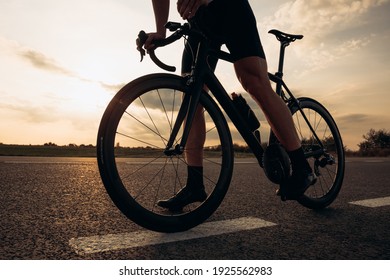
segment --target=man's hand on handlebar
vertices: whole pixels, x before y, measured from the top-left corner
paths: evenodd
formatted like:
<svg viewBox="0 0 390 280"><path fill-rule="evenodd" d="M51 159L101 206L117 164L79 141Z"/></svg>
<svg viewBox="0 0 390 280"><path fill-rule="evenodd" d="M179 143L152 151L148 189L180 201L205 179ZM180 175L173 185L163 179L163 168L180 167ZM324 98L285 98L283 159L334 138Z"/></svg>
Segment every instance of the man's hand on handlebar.
<svg viewBox="0 0 390 280"><path fill-rule="evenodd" d="M146 33L147 37L146 41L141 40L139 36L136 40L136 42L137 50L141 52L143 51L143 48L148 51L154 49L155 47L155 45L153 43L154 41L159 40L165 39L165 36L163 36L157 33Z"/></svg>
<svg viewBox="0 0 390 280"><path fill-rule="evenodd" d="M147 33L143 31L139 32L136 42L137 49L140 53L141 57L141 62L147 51L150 57L155 64L161 68L165 70L173 72L177 70L175 67L167 65L160 61L156 56L154 52L156 48L168 45L180 39L184 35L188 35L190 31L189 24L182 24L173 22L168 22L165 27L174 33L167 38L159 33Z"/></svg>
<svg viewBox="0 0 390 280"><path fill-rule="evenodd" d="M144 46L145 49L148 50L156 48L154 47L156 46L152 43L155 41L161 40L166 38L166 37L157 33L148 33L148 38L145 43Z"/></svg>

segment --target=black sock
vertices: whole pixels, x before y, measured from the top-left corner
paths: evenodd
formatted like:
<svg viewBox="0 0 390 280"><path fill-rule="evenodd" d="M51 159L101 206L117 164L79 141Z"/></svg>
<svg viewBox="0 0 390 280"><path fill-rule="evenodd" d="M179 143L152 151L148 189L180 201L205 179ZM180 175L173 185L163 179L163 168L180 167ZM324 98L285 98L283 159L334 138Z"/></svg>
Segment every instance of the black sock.
<svg viewBox="0 0 390 280"><path fill-rule="evenodd" d="M201 166L188 166L187 168L188 172L187 185L194 186L198 186L203 187L203 167Z"/></svg>
<svg viewBox="0 0 390 280"><path fill-rule="evenodd" d="M305 157L304 152L302 147L299 148L299 149L289 152L287 152L290 158L293 171L298 171L298 172L303 170L307 171L312 172L312 170L310 166Z"/></svg>

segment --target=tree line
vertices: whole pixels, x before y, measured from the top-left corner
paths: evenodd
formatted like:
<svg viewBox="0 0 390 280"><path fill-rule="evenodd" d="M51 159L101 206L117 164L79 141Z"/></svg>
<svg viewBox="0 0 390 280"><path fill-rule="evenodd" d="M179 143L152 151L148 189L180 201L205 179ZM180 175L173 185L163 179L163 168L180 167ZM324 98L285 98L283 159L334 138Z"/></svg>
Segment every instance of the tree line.
<svg viewBox="0 0 390 280"><path fill-rule="evenodd" d="M384 129L374 130L376 129L370 129L363 137L364 140L358 144L359 149L358 152L351 152L360 156L390 156L390 132Z"/></svg>
<svg viewBox="0 0 390 280"><path fill-rule="evenodd" d="M355 151L348 149L348 147L344 147L348 156L382 156L380 157L390 156L390 132L384 129L374 130L376 129L371 129L363 136L363 141L358 144L359 150ZM43 144L43 146L48 147L60 147L83 148L94 148L95 146L91 144L86 145L84 144L78 145L73 143L67 144L69 145L60 146L52 142L48 142ZM236 152L245 153L250 153L249 147L245 145L234 144L233 147ZM220 149L220 147L216 146L214 147L207 147L206 150L212 151L216 151ZM154 148L148 147L139 147L135 149L152 149ZM117 143L116 148L126 148L124 147L120 147L120 143ZM6 145L0 142L0 145L6 146ZM263 147L265 147L267 143L263 143ZM333 139L327 139L332 142Z"/></svg>
<svg viewBox="0 0 390 280"><path fill-rule="evenodd" d="M390 132L384 129L374 130L376 129L371 129L363 136L363 141L358 144L359 150L355 151L351 150L346 147L345 148L347 155L352 156L390 156ZM248 146L245 145L233 144L233 147L236 152L245 153L249 153L251 152ZM90 148L94 146L90 144L86 145L82 144L78 146L79 145L73 144L69 144L68 147L88 147ZM211 147L205 148L211 151L221 149L217 146L215 147ZM44 144L44 146L57 146L55 143L49 142ZM140 149L151 148L149 147L138 147ZM117 143L117 148L120 148L119 143ZM263 143L264 148L267 143Z"/></svg>

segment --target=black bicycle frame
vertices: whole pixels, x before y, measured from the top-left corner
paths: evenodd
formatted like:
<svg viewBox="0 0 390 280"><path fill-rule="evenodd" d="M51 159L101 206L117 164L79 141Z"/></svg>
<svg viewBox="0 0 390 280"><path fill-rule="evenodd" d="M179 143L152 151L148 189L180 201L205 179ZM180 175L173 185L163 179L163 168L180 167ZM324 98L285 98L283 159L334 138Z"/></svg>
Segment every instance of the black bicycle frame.
<svg viewBox="0 0 390 280"><path fill-rule="evenodd" d="M250 129L247 122L237 110L228 94L213 72L209 67L207 61L209 56L233 63L234 62L230 54L226 52L209 48L207 40L199 40L198 45L197 52L194 60L191 74L183 78L189 87L187 92L185 92L182 104L165 151L167 155L183 153L195 115L204 86L206 85L207 87L226 113L261 165L264 151L259 140ZM322 144L300 106L298 101L293 95L283 80L283 68L285 48L289 45L282 43L279 58L279 65L278 72L274 74L268 73L270 80L276 84L276 93L287 103L291 106L297 106L316 139L323 149ZM182 137L179 145L173 147L177 135L185 120L185 123ZM278 141L275 136L271 129L269 143L274 143ZM284 96L287 91L288 97Z"/></svg>
<svg viewBox="0 0 390 280"><path fill-rule="evenodd" d="M208 56L212 56L226 61L233 62L230 54L222 51L217 51L209 49L206 41L200 41L197 50L191 74L184 78L190 89L185 93L181 107L179 111L178 116L167 145L166 154L178 153L182 153L186 144L194 117L196 112L200 97L203 92L204 85L206 86L222 107L254 154L262 166L262 157L264 151L259 141L249 127L247 123L237 110L228 94L213 72L208 66L207 61ZM180 128L184 121L185 118L185 124L180 144L173 148L174 141Z"/></svg>

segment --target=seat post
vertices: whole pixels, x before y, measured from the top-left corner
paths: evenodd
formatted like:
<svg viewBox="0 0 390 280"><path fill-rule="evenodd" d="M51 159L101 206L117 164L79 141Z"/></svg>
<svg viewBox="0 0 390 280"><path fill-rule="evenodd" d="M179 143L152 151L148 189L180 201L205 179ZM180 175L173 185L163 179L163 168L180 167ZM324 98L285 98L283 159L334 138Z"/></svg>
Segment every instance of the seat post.
<svg viewBox="0 0 390 280"><path fill-rule="evenodd" d="M279 60L278 71L279 72L275 73L276 78L277 76L281 81L283 78L284 58L285 56L285 49L289 44L289 42L283 41L281 41L280 51L279 56ZM276 93L281 96L282 84L281 82L277 82L276 87Z"/></svg>
<svg viewBox="0 0 390 280"><path fill-rule="evenodd" d="M275 29L271 29L268 33L275 35L277 39L281 44L279 58L279 62L278 71L275 75L279 80L277 83L276 93L280 95L281 95L282 91L282 86L283 70L284 64L285 48L290 45L290 43L295 41L296 40L300 40L305 36L301 35L298 35L288 34Z"/></svg>
<svg viewBox="0 0 390 280"><path fill-rule="evenodd" d="M284 77L283 76L284 61L285 53L285 48L291 43L287 42L283 42L282 40L280 49L279 60L278 73L276 75L280 78Z"/></svg>

